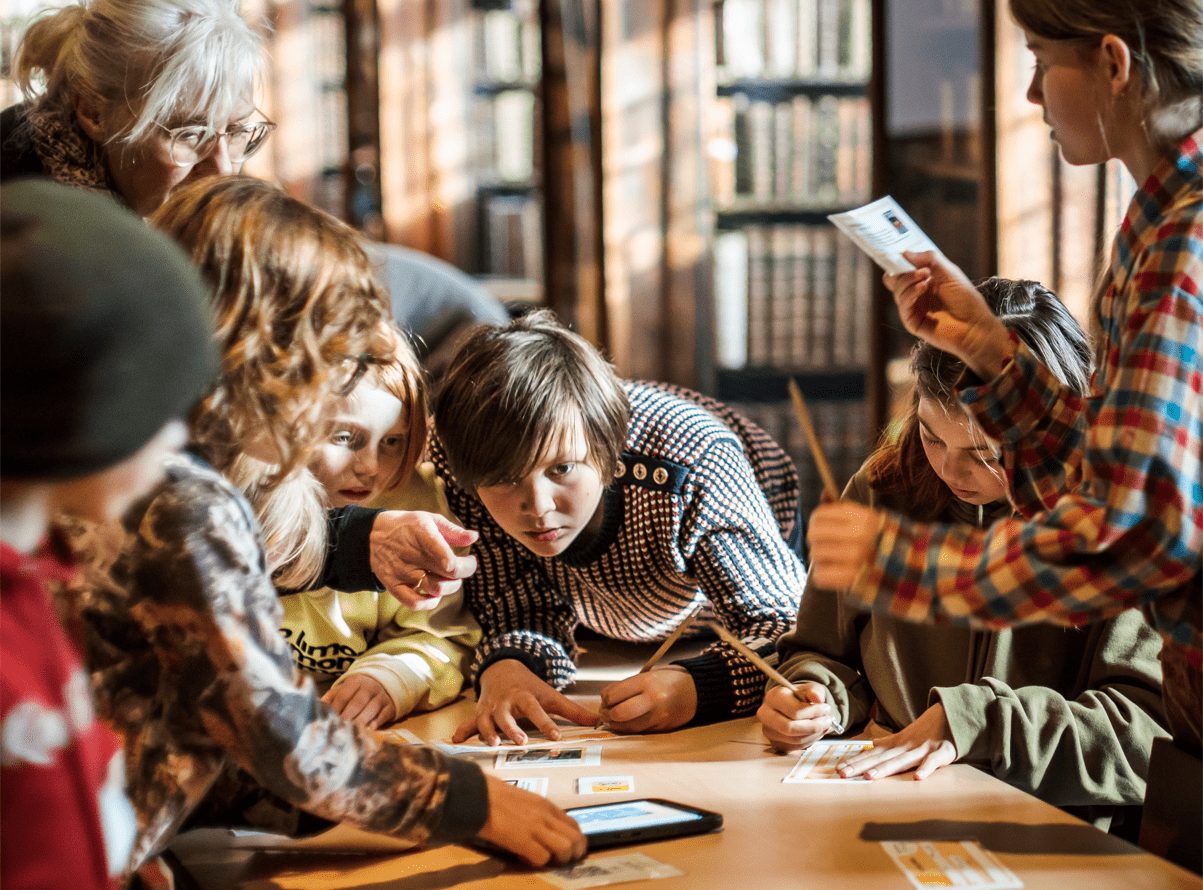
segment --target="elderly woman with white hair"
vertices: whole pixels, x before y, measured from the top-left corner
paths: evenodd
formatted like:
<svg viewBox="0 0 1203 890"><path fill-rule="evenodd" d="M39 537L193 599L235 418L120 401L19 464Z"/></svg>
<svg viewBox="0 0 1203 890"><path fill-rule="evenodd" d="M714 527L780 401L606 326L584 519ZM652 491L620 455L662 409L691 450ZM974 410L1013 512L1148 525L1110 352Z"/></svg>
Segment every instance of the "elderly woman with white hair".
<svg viewBox="0 0 1203 890"><path fill-rule="evenodd" d="M266 56L262 39L240 15L237 0L87 0L42 15L26 31L14 60L12 74L27 99L0 114L0 179L43 175L73 186L111 193L143 217L156 210L179 183L204 176L238 172L243 162L261 146L274 127L254 108L255 85Z"/></svg>

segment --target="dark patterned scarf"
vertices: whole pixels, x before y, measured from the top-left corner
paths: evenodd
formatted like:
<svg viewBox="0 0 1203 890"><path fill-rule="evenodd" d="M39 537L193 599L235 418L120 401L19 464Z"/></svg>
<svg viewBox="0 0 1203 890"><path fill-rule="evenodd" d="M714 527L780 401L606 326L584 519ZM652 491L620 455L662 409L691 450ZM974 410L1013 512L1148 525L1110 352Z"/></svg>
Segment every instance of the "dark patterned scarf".
<svg viewBox="0 0 1203 890"><path fill-rule="evenodd" d="M50 106L43 102L38 102L29 108L26 118L34 150L46 170L54 180L70 186L110 194L121 199L109 173L101 149L80 128L73 115Z"/></svg>

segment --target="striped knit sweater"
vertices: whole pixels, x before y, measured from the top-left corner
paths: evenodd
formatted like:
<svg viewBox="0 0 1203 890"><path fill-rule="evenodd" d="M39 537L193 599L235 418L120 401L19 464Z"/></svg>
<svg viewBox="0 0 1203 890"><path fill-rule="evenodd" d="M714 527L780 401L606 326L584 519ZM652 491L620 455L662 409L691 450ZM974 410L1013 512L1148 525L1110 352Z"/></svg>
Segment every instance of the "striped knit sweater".
<svg viewBox="0 0 1203 890"><path fill-rule="evenodd" d="M620 474L603 494L604 523L598 535L578 538L560 557L540 558L500 530L477 498L458 487L439 442L432 447L437 470L445 478L451 509L482 536L475 549L480 569L465 585L466 597L485 634L472 668L476 678L497 659L516 658L558 689L574 679L575 629L581 624L606 636L627 641L657 641L669 636L695 602L706 601L715 618L754 648L771 651L771 642L791 626L805 581L805 568L787 543L797 520L797 474L783 450L763 431L722 404L692 392L659 384L624 382L632 411ZM697 657L676 662L692 674L699 706L692 724L707 723L753 712L763 697L764 678L729 646L715 643Z"/></svg>

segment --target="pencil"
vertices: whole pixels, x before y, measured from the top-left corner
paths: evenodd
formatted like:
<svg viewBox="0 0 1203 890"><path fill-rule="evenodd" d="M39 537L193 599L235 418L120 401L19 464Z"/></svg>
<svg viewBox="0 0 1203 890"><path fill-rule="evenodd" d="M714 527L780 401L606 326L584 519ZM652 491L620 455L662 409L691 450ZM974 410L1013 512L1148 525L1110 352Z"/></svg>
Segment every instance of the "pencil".
<svg viewBox="0 0 1203 890"><path fill-rule="evenodd" d="M832 502L840 500L840 491L836 484L832 471L814 427L808 408L796 380L790 378L788 387L796 417L807 441L824 485L824 491Z"/></svg>
<svg viewBox="0 0 1203 890"><path fill-rule="evenodd" d="M796 684L787 679L766 661L719 623L710 621L710 626L721 639L732 647L773 681L789 690L800 703L807 704L813 704L802 697ZM844 733L844 726L833 717L831 730L837 735Z"/></svg>
<svg viewBox="0 0 1203 890"><path fill-rule="evenodd" d="M680 624L664 641L640 669L639 673L647 672L659 662L679 639L703 608L704 603L699 602L688 612Z"/></svg>

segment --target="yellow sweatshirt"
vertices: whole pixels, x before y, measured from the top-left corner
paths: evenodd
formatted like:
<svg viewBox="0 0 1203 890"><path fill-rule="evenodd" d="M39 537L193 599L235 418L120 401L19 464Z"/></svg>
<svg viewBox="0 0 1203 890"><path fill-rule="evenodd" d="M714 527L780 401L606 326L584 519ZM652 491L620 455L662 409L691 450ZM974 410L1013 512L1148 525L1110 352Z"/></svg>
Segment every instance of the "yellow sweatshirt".
<svg viewBox="0 0 1203 890"><path fill-rule="evenodd" d="M415 710L432 710L453 701L460 692L472 653L480 639L480 631L464 602L462 589L443 597L436 610L412 611L386 592L367 591L346 593L325 589L281 596L284 615L281 632L301 673L312 677L322 693L338 683L347 673L363 673L378 681L390 694L398 719ZM408 483L386 494L373 508L420 510L442 514L454 521L439 479L430 463L420 464Z"/></svg>

